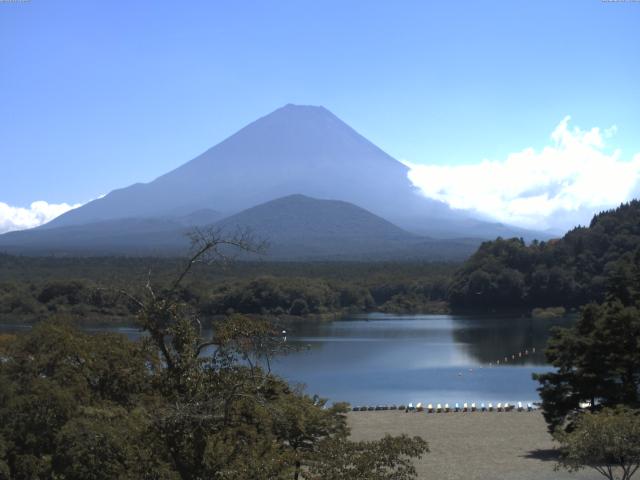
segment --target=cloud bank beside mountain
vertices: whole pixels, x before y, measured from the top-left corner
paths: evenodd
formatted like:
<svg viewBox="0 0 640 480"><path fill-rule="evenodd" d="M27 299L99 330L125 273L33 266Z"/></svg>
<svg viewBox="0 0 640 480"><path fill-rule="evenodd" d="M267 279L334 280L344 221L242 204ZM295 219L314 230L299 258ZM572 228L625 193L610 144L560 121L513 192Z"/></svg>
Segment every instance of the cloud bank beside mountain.
<svg viewBox="0 0 640 480"><path fill-rule="evenodd" d="M21 230L36 227L45 223L72 209L80 207L81 203L72 205L65 203L55 204L44 201L36 201L31 203L30 208L16 207L0 202L0 234L12 231Z"/></svg>
<svg viewBox="0 0 640 480"><path fill-rule="evenodd" d="M508 224L538 230L550 229L560 233L579 224L587 224L595 213L601 210L611 208L640 195L640 152L624 157L621 150L614 148L616 126L605 129L594 127L588 130L570 126L570 119L567 115L550 134L549 144L540 150L529 147L510 154L504 159L482 161L478 163L462 165L426 165L403 161L410 168L408 178L427 197L441 201L456 209L470 210ZM44 201L35 201L28 208L16 207L0 202L0 233L36 227L80 206L65 203L51 204ZM309 144L319 152L327 141L324 133ZM312 110L323 118L330 116L333 123L340 121L321 109ZM311 107L288 106L276 112L288 112ZM374 185L379 178L373 174L364 185ZM251 137L245 146L253 149ZM368 153L360 156L370 161ZM356 198L350 200L362 207ZM209 178L199 173L196 178ZM188 177L187 184L196 180ZM405 172L400 175L406 181ZM165 207L171 207L171 199ZM316 194L320 198L328 195Z"/></svg>
<svg viewBox="0 0 640 480"><path fill-rule="evenodd" d="M529 148L510 154L503 160L484 160L480 163L450 166L444 165L426 165L404 162L410 169L409 178L426 196L443 201L455 208L470 209L508 223L529 228L563 231L576 225L588 223L595 212L615 206L638 195L640 175L640 152L625 160L620 150L610 148L617 129L616 125L603 130L597 127L586 130L568 126L571 118L567 116L559 123L550 136L551 143L539 151Z"/></svg>

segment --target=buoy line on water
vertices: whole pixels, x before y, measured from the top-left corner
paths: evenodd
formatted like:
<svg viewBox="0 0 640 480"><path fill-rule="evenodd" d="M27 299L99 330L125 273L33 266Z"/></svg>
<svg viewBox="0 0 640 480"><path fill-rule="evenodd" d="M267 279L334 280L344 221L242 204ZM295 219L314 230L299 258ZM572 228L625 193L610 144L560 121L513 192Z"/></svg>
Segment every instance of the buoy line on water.
<svg viewBox="0 0 640 480"><path fill-rule="evenodd" d="M531 351L526 349L515 354L505 356L503 359L499 359L495 361L488 364L490 368L494 366L495 363L496 367L498 365L509 363L509 359L513 361L536 353L536 347L532 347Z"/></svg>
<svg viewBox="0 0 640 480"><path fill-rule="evenodd" d="M464 402L462 406L458 403L451 405L447 403L425 404L418 402L415 406L411 403L404 405L372 405L354 406L349 408L350 411L386 411L393 410L409 412L442 413L461 413L484 412L509 412L513 411L522 412L531 412L538 409L538 404L534 402L498 403L490 402L472 403ZM511 360L513 361L536 353L536 347L531 347L531 350L527 349L487 364L490 367L507 364ZM469 368L469 373L474 373L474 368ZM462 376L463 372L458 372L458 376Z"/></svg>

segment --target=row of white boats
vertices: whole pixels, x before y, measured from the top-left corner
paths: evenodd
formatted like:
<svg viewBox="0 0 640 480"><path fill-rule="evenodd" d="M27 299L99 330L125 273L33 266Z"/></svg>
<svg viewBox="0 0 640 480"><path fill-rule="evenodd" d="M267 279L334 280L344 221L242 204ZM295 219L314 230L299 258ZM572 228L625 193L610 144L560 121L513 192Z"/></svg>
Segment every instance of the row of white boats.
<svg viewBox="0 0 640 480"><path fill-rule="evenodd" d="M505 412L516 411L521 412L526 411L530 412L534 410L535 406L529 402L525 404L521 401L513 404L507 402L494 404L491 401L486 404L483 402L479 404L473 403L463 403L461 406L458 402L450 406L448 403L442 404L438 403L434 405L430 403L424 406L422 403L395 406L397 405L357 406L353 407L351 411L369 411L392 410L403 410L407 412L446 413L453 412Z"/></svg>

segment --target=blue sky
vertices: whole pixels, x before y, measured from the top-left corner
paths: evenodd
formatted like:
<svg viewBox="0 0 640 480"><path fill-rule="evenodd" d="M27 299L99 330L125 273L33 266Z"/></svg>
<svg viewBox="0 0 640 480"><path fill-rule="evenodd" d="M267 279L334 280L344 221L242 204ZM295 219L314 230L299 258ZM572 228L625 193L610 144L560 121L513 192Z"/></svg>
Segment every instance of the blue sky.
<svg viewBox="0 0 640 480"><path fill-rule="evenodd" d="M28 207L35 201L76 204L138 181L148 181L190 159L258 117L288 103L323 105L393 156L414 165L453 167L480 163L484 158L504 163L515 152L552 146L551 133L570 115L569 131L576 126L586 131L599 126L604 140L597 148L608 155L619 149L617 161L631 162L640 147L640 3L587 0L486 1L281 1L54 1L34 0L0 3L0 200L7 208ZM603 131L615 125L615 136Z"/></svg>

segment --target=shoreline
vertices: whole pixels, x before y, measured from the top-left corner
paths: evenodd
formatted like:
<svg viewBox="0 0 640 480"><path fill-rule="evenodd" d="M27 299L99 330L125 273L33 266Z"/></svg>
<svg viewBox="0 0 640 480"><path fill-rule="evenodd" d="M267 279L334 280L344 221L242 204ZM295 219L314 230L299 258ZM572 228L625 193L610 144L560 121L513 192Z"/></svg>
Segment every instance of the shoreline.
<svg viewBox="0 0 640 480"><path fill-rule="evenodd" d="M414 463L420 480L595 480L601 478L597 472L588 469L575 473L554 470L556 454L555 450L556 444L546 430L546 424L539 409L529 412L483 412L447 414L429 414L397 411L348 412L347 419L353 441L381 439L385 434L398 435L420 436L429 443L430 452Z"/></svg>

